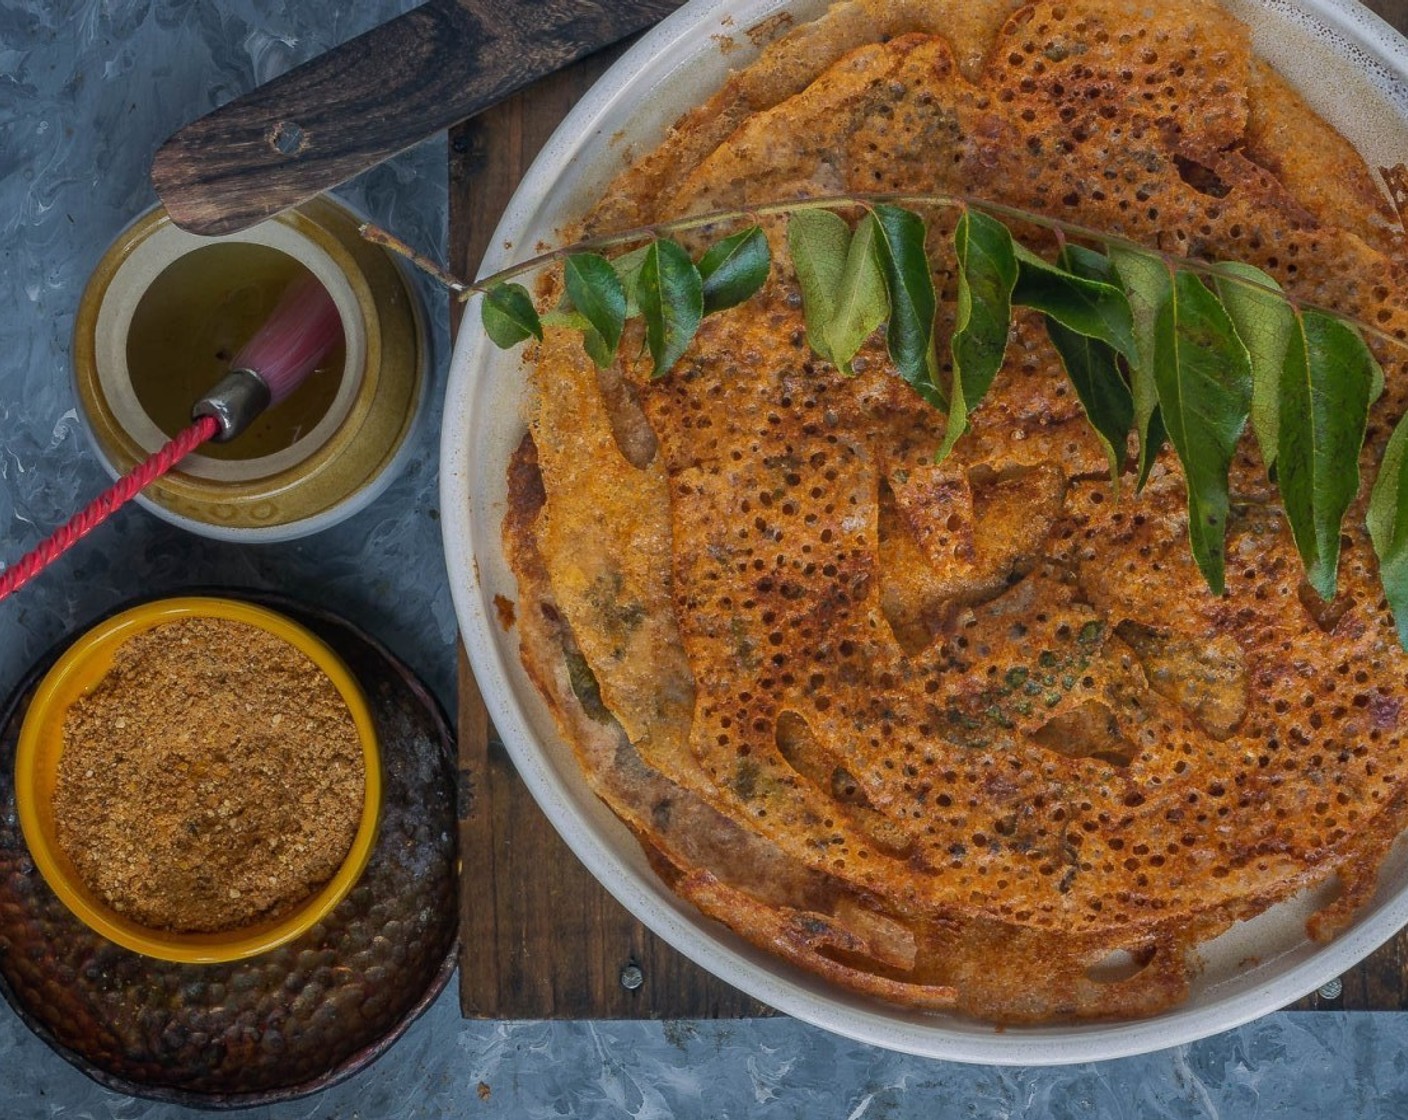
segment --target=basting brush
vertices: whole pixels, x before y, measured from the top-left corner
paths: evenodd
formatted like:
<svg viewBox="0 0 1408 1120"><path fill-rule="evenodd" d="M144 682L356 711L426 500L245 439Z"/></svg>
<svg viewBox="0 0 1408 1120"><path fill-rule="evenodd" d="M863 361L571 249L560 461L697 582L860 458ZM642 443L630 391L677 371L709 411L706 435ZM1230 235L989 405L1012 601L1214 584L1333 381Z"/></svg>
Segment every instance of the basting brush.
<svg viewBox="0 0 1408 1120"><path fill-rule="evenodd" d="M146 487L175 467L180 461L208 441L226 442L241 434L258 415L287 398L342 338L341 319L331 295L315 278L307 275L290 286L273 313L232 361L229 373L192 407L192 424L117 482L23 558L0 574L0 601L30 581Z"/></svg>

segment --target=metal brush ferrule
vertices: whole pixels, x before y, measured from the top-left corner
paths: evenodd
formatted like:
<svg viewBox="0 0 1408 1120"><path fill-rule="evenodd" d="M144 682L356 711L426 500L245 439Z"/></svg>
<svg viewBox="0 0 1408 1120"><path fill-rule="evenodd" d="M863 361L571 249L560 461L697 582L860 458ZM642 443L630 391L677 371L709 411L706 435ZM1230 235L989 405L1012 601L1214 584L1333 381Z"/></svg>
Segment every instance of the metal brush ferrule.
<svg viewBox="0 0 1408 1120"><path fill-rule="evenodd" d="M213 438L214 442L224 443L233 439L243 432L255 418L269 406L272 396L269 386L257 372L247 369L233 369L207 394L192 409L192 419L197 420L205 416L213 416L220 425L220 430Z"/></svg>

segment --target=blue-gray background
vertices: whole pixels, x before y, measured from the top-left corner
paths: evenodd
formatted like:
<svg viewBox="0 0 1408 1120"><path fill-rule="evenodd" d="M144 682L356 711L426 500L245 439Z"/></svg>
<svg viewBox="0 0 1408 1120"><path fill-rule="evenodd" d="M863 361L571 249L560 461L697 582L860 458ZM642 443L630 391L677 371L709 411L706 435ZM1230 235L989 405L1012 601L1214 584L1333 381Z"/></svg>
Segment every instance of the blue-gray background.
<svg viewBox="0 0 1408 1120"><path fill-rule="evenodd" d="M788 1020L709 1023L491 1023L460 1020L452 988L386 1057L352 1081L303 1101L239 1114L261 1120L534 1116L623 1117L717 1116L881 1117L1407 1117L1408 1015L1352 1013L1280 1014L1195 1045L1134 1059L1056 1070L984 1069L907 1058L847 1042ZM405 0L350 4L324 0L0 0L0 558L12 561L106 484L74 415L67 350L74 311L87 275L113 236L153 200L146 174L155 147L180 124L410 6ZM454 628L439 544L435 481L436 407L426 421L405 474L369 510L317 538L278 546L233 547L185 536L134 507L102 529L31 588L0 606L0 692L9 690L40 652L82 623L130 597L197 584L274 588L355 617L414 666L449 705L453 700ZM0 1119L150 1117L168 1120L200 1114L103 1091L40 1044L8 1010L0 1006ZM443 136L362 177L340 192L418 248L443 258L448 207ZM442 386L448 351L446 301L427 284L436 337L436 390Z"/></svg>

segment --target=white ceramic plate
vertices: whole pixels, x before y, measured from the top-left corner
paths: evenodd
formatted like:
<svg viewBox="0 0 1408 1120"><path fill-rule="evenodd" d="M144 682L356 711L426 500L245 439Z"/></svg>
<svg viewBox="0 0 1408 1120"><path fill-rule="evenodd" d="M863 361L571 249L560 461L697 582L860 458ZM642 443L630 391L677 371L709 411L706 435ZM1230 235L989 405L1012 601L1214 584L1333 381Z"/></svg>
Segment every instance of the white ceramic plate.
<svg viewBox="0 0 1408 1120"><path fill-rule="evenodd" d="M524 431L524 378L518 354L498 351L477 328L478 302L470 306L452 361L442 437L441 498L447 563L460 628L492 719L533 796L582 862L640 920L696 963L768 1005L829 1030L879 1046L942 1059L999 1064L1055 1064L1111 1058L1155 1050L1217 1033L1290 1003L1339 975L1408 923L1408 854L1397 849L1383 869L1379 894L1344 935L1325 947L1306 939L1303 922L1317 900L1294 898L1202 947L1204 967L1187 1002L1152 1019L1130 1022L996 1029L954 1016L906 1011L825 984L750 945L678 900L653 874L635 840L586 787L571 752L519 663L516 634L497 625L494 596L517 600L517 587L500 548L508 462ZM694 0L645 36L606 74L564 121L527 173L492 238L482 272L490 273L530 254L519 247L559 243L558 230L585 210L630 157L651 150L675 118L719 88L730 68L746 65L758 52L743 32L785 9L798 23L825 10L824 0ZM1255 45L1363 154L1371 167L1391 166L1408 156L1408 42L1352 0L1227 0L1227 6L1252 27ZM724 35L736 45L726 56L713 36Z"/></svg>

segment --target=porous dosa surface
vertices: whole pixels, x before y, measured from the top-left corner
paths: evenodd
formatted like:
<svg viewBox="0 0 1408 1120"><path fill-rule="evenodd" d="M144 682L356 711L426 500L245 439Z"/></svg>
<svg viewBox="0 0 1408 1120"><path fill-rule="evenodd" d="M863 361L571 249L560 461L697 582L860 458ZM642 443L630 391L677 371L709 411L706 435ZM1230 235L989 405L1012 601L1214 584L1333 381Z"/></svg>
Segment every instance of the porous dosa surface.
<svg viewBox="0 0 1408 1120"><path fill-rule="evenodd" d="M1338 599L1323 605L1302 582L1299 558L1250 436L1233 468L1227 595L1213 597L1190 559L1182 475L1166 449L1143 493L1112 491L1104 458L1036 318L1018 313L1004 367L950 459L933 465L945 421L895 376L877 336L847 378L809 352L781 221L766 226L777 263L766 289L742 307L709 318L671 376L655 381L630 330L617 369L597 372L572 334L553 331L536 353L530 432L513 466L505 541L519 584L522 658L572 741L593 789L628 823L673 889L750 940L858 992L1000 1021L1153 1014L1185 997L1199 942L1299 891L1337 879L1338 898L1309 922L1312 937L1333 937L1373 889L1377 866L1408 814L1408 764L1401 735L1408 667L1380 592L1360 501L1346 517ZM796 197L872 191L958 192L1074 221L1175 254L1259 264L1296 295L1402 335L1408 325L1399 227L1359 157L1249 50L1245 28L1212 3L1104 0L1020 6L853 0L774 44L615 184L581 227L589 232ZM1405 398L1403 350L1376 344L1388 385L1371 418L1363 492ZM946 356L953 315L952 210L925 210L940 291L938 351ZM1049 249L1036 227L1016 230L1030 246Z"/></svg>

